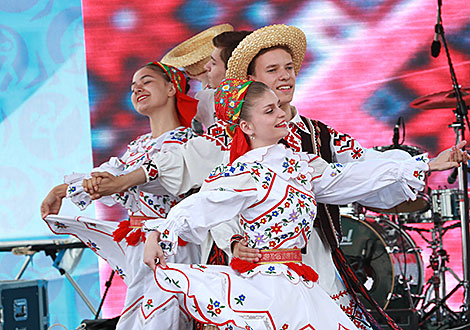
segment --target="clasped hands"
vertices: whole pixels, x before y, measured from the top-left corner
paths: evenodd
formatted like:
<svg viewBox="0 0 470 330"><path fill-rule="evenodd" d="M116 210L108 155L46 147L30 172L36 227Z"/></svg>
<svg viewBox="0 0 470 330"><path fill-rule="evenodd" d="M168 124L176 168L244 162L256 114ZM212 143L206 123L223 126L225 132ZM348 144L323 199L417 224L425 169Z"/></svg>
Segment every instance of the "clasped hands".
<svg viewBox="0 0 470 330"><path fill-rule="evenodd" d="M121 181L120 176L115 176L108 172L91 172L91 178L83 180L82 184L84 191L88 193L93 201L104 196L111 195L115 193L119 193L127 189L123 189L123 185Z"/></svg>

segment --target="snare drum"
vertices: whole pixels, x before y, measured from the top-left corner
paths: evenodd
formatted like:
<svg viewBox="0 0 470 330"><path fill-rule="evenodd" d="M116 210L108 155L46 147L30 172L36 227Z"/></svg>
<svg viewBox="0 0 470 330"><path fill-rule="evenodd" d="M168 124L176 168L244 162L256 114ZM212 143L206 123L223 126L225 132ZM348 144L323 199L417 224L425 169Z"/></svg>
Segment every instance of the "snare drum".
<svg viewBox="0 0 470 330"><path fill-rule="evenodd" d="M439 190L432 190L432 208L433 212L440 215L441 220L447 221L448 220L460 220L460 201L463 197L463 192L458 189L441 189Z"/></svg>
<svg viewBox="0 0 470 330"><path fill-rule="evenodd" d="M405 286L401 283L400 278L407 278L413 299L422 293L424 277L424 270L420 251L410 236L396 224L380 218L367 218L363 221L350 216L341 215L343 238L340 245L346 257L351 264L357 275L372 296L382 308L410 308ZM365 300L363 302L367 308L372 308Z"/></svg>
<svg viewBox="0 0 470 330"><path fill-rule="evenodd" d="M412 201L405 201L393 207L388 209L384 209L371 207L365 207L369 210L377 213L386 214L413 214L425 212L431 208L431 199L429 196L430 189L428 188L426 182L426 186L423 192L418 192L416 195L416 200ZM416 156L425 153L425 151L415 146L400 145L396 146L392 145L382 146L374 147L374 149L381 152L391 150L402 150L407 152L412 156Z"/></svg>

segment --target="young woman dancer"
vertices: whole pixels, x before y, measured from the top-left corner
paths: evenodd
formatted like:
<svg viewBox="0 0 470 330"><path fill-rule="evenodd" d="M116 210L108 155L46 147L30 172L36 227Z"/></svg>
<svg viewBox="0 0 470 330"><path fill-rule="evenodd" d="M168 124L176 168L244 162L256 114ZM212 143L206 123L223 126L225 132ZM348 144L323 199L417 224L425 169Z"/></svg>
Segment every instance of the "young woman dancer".
<svg viewBox="0 0 470 330"><path fill-rule="evenodd" d="M425 172L451 168L468 159L468 154L459 150L465 143L443 152L434 160L428 161L425 154L402 161L378 159L344 165L327 163L317 156L293 151L276 142L288 133L284 113L279 107L279 100L272 90L262 83L242 80L225 80L218 89L215 100L217 115L230 124L227 129L233 137L229 165L218 166L205 181L200 192L187 198L169 212L167 219L146 220L146 228L155 230L146 241L144 260L155 272L155 285L148 285L142 306L139 326L144 329L179 329L166 321L174 313L225 329L357 329L347 316L316 283L318 277L314 270L302 262L300 249L305 246L312 231L317 201L341 204L359 200L388 199L392 204L415 196L415 191L423 188ZM261 249L261 259L256 263L244 262L238 259L232 261L231 266L189 265L167 264L164 258L179 253L178 237L196 243L202 242L210 228L238 215L245 239L251 247ZM170 307L168 301L177 302Z"/></svg>
<svg viewBox="0 0 470 330"><path fill-rule="evenodd" d="M133 187L125 192L101 198L100 201L108 205L119 203L129 210L129 219L120 223L77 217L58 216L63 197L69 198L82 210L91 203L91 197L84 191L97 184L98 179L89 174L73 174L65 177L65 183L53 188L41 205L41 214L52 231L57 234L71 234L77 236L97 254L106 260L117 273L126 283L128 287L125 305L120 322L124 322L130 315L140 307L144 290L146 277L153 274L142 262L145 233L140 229L142 220L165 217L172 206L176 205L184 196L173 196L155 182L151 183L152 193L145 192L145 185ZM133 106L138 113L149 118L151 132L141 136L128 144L127 151L120 157L113 157L107 162L92 171L105 171L118 176L129 172L139 167L155 153L172 149L184 143L193 136L190 126L191 121L196 112L197 101L186 95L186 80L182 72L173 67L157 62L152 62L136 71L131 84ZM175 262L184 263L198 262L200 258L199 247L191 243L182 247L182 253L171 259Z"/></svg>

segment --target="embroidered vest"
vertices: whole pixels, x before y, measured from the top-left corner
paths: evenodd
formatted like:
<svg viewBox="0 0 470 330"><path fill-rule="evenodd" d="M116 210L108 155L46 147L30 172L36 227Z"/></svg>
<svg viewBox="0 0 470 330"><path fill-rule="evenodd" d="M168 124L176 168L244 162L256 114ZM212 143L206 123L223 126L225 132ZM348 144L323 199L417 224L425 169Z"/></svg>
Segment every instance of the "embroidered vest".
<svg viewBox="0 0 470 330"><path fill-rule="evenodd" d="M312 134L308 134L299 129L302 141L302 151L310 153L315 153L328 162L332 163L332 155L330 147L330 134L327 126L319 121L311 120L303 116L300 116L302 120L310 132ZM340 213L338 205L333 205L318 203L317 206L317 215L318 225L322 234L328 243L332 251L337 249L342 235L340 221Z"/></svg>

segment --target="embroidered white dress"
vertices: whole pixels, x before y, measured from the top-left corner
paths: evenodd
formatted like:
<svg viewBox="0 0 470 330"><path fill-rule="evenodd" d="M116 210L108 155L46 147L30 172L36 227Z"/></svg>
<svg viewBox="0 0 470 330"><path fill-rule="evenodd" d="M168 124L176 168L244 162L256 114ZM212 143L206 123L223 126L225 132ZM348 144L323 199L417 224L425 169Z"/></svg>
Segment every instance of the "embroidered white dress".
<svg viewBox="0 0 470 330"><path fill-rule="evenodd" d="M125 282L128 287L124 309L121 317L123 321L137 310L142 300L146 279L152 278L152 273L142 262L144 243L140 242L135 246L128 245L125 240L118 242L113 240L113 233L117 228L119 222L98 220L82 217L59 216L48 216L45 221L53 232L57 234L70 234L76 236L81 240L98 255L107 261L110 265ZM150 133L139 137L128 145L127 150L122 157L113 157L108 161L92 171L107 171L114 175L121 175L132 171L138 168L155 153L172 149L186 142L193 137L192 129L180 127L174 130L169 131L156 138L152 138ZM118 203L129 210L129 216L165 217L173 206L177 204L184 196L174 196L153 182L153 193L141 191L142 186L137 186L124 193L101 198L100 201L109 206ZM90 174L75 174L66 176L65 181L69 185L67 191L67 197L81 209L86 208L91 202L90 196L82 189L82 179L89 178ZM198 262L200 258L200 247L190 243L182 247L181 254L171 257L172 262L185 263L191 263Z"/></svg>
<svg viewBox="0 0 470 330"><path fill-rule="evenodd" d="M295 153L281 144L253 150L238 159L233 166L220 166L207 178L200 192L187 198L169 212L167 219L146 221L146 226L160 230L164 251L169 255L179 252L177 237L196 243L202 242L210 228L239 214L241 227L250 246L263 249L278 249L303 248L310 237L316 213L316 201L346 203L352 200L382 199L384 191L391 187L409 198L415 198L414 189L422 189L424 185L421 175L428 169L426 157L417 157L401 162L382 160L375 160L359 163L329 165L317 156L311 156L304 153ZM222 329L357 329L353 323L317 284L306 280L283 264L263 264L241 275L227 266L195 265L179 265L170 263L167 268L157 267L155 274L156 286L148 286L141 309L140 322L133 328L152 329L173 329L165 323L166 314L180 312L187 317L192 317L201 322L218 325ZM176 301L180 308L175 311ZM161 294L162 289L167 296Z"/></svg>
<svg viewBox="0 0 470 330"><path fill-rule="evenodd" d="M219 119L204 135L193 139L178 148L155 154L149 159L149 166L144 166L148 179L153 179L147 185L148 189L152 190L152 182L164 186L168 191L178 194L193 188L198 187L211 170L220 163L228 162L231 139L225 132L225 124ZM334 299L336 303L354 319L358 327L362 329L369 329L361 312L356 309L355 302L347 291L333 263L330 249L324 243L315 229L307 248L307 254L303 256L303 261L319 270L320 276L319 284ZM409 154L400 150L392 150L384 152L363 148L360 143L350 136L328 127L330 135L330 148L334 160L343 163L355 162L377 158L401 160L410 158ZM230 237L234 234L241 232L236 221L230 221L210 229L210 233L201 245L201 261L205 263L214 242L231 257L230 244ZM302 150L302 142L299 130L311 134L297 112L289 123L289 133L285 139L291 148L296 151ZM365 205L381 208L388 208L387 205L394 206L409 198L398 189L389 189L389 193L383 192L381 200L374 198L361 201ZM314 150L319 150L317 145ZM156 173L152 177L151 172Z"/></svg>

